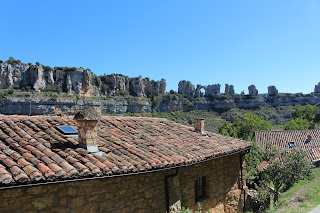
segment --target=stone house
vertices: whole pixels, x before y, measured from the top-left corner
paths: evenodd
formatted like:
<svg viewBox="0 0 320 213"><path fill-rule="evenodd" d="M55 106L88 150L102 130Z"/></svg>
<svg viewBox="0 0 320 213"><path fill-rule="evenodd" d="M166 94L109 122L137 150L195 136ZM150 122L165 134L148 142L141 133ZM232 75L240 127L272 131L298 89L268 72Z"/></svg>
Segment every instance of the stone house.
<svg viewBox="0 0 320 213"><path fill-rule="evenodd" d="M199 201L204 211L215 212L242 212L246 193L244 155L250 148L251 144L240 140L204 131L202 119L196 120L194 128L179 124L160 118L101 116L89 110L75 115L75 117L41 116L0 116L0 212L122 212L174 212L182 207L188 207L195 210Z"/></svg>

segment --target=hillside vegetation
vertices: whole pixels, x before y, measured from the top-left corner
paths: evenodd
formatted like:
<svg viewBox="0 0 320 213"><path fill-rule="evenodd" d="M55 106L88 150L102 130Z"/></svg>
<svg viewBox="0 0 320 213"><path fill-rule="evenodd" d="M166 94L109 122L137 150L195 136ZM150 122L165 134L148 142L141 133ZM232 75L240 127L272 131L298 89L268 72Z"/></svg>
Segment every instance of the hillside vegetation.
<svg viewBox="0 0 320 213"><path fill-rule="evenodd" d="M233 122L237 118L243 118L245 114L250 113L261 116L267 121L273 125L273 128L278 128L278 125L282 124L290 120L290 116L291 112L294 108L293 106L285 106L273 107L265 106L259 108L255 110L252 109L250 110L235 108L228 111L219 113L219 112L203 110L184 111L166 112L158 112L154 111L150 113L126 113L122 116L152 117L156 117L165 118L185 125L192 126L194 118L198 118L200 117L205 118L205 130L217 133L219 132L219 128L223 124L225 120Z"/></svg>

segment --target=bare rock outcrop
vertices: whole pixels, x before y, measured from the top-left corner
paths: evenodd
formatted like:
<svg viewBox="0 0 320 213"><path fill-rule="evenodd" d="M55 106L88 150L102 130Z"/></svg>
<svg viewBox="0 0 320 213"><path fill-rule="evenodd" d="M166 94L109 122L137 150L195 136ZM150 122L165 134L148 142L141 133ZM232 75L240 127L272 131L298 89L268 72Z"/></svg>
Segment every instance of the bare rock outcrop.
<svg viewBox="0 0 320 213"><path fill-rule="evenodd" d="M314 93L320 93L320 82L316 85L315 86Z"/></svg>
<svg viewBox="0 0 320 213"><path fill-rule="evenodd" d="M44 78L44 71L42 66L40 65L31 65L28 69L20 74L21 77L20 84L22 80L23 85L28 86L29 86L34 89L34 90L39 91L45 88L46 84L46 82Z"/></svg>
<svg viewBox="0 0 320 213"><path fill-rule="evenodd" d="M68 93L71 93L72 91L72 83L70 75L68 73L66 80L66 88Z"/></svg>
<svg viewBox="0 0 320 213"><path fill-rule="evenodd" d="M4 63L0 63L0 89L3 89L11 87L16 83L20 83L19 82L21 78L21 73L23 73L27 71L30 65L22 63L14 64L15 65Z"/></svg>
<svg viewBox="0 0 320 213"><path fill-rule="evenodd" d="M117 91L122 92L127 92L134 96L139 97L146 96L151 97L166 93L166 80L161 78L161 81L154 81L147 78L143 79L142 77L132 78L118 74L114 74L101 76L97 76L93 74L87 69L72 67L54 67L54 69L48 66L41 65L38 63L35 65L22 63L18 60L13 59L11 62L7 63L0 62L0 89L4 89L12 87L16 84L20 86L23 89L29 89L31 88L37 91L40 91L46 88L50 91L56 92L57 88L61 88L63 92L67 92L73 94L85 96L97 95L100 96L114 96ZM46 87L50 85L52 87Z"/></svg>
<svg viewBox="0 0 320 213"><path fill-rule="evenodd" d="M43 77L43 67L40 65L34 65L36 66L32 66L26 71L29 72L30 79L29 79L31 83L33 86L34 90L38 91L44 89L46 85L46 83Z"/></svg>
<svg viewBox="0 0 320 213"><path fill-rule="evenodd" d="M278 95L278 91L275 86L269 86L268 89L268 96L274 96Z"/></svg>
<svg viewBox="0 0 320 213"><path fill-rule="evenodd" d="M145 85L141 76L135 78L131 78L130 81L130 90L133 95L137 97L143 97L145 93L144 94L145 89Z"/></svg>
<svg viewBox="0 0 320 213"><path fill-rule="evenodd" d="M52 85L55 83L53 74L53 70L49 70L51 71L48 71L48 75L47 84Z"/></svg>
<svg viewBox="0 0 320 213"><path fill-rule="evenodd" d="M220 89L221 85L219 84L211 84L213 85L208 85L205 90L206 93L204 94L214 97L218 97L220 94Z"/></svg>
<svg viewBox="0 0 320 213"><path fill-rule="evenodd" d="M93 93L93 89L91 83L91 73L90 75L89 70L84 70L83 73L82 84L81 93L85 96L91 96Z"/></svg>
<svg viewBox="0 0 320 213"><path fill-rule="evenodd" d="M231 85L225 84L225 94L234 95L235 94L234 87L235 86Z"/></svg>
<svg viewBox="0 0 320 213"><path fill-rule="evenodd" d="M109 85L110 85L110 89L113 91L128 91L129 89L129 81L127 77L120 75L114 74L110 74L112 75L106 75L106 80Z"/></svg>
<svg viewBox="0 0 320 213"><path fill-rule="evenodd" d="M178 93L183 94L190 95L194 95L195 93L195 89L193 84L189 81L188 81L183 80L179 82L178 87Z"/></svg>
<svg viewBox="0 0 320 213"><path fill-rule="evenodd" d="M249 95L252 96L257 96L258 94L258 90L257 90L255 85L251 85L248 87Z"/></svg>
<svg viewBox="0 0 320 213"><path fill-rule="evenodd" d="M160 83L159 81L160 84L159 89L159 93L164 94L166 91L166 80L165 79L161 79Z"/></svg>

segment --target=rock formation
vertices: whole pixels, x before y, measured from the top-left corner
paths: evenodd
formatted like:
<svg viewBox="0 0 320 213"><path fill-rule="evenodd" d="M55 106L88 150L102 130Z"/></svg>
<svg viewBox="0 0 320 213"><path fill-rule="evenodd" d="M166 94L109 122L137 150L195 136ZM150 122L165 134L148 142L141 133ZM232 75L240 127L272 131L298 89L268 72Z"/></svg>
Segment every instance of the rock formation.
<svg viewBox="0 0 320 213"><path fill-rule="evenodd" d="M274 96L278 95L278 91L275 86L269 86L268 89L268 96Z"/></svg>
<svg viewBox="0 0 320 213"><path fill-rule="evenodd" d="M225 94L234 95L235 91L234 90L234 86L232 85L225 84Z"/></svg>
<svg viewBox="0 0 320 213"><path fill-rule="evenodd" d="M29 75L29 83L30 81L34 90L39 91L45 88L46 84L46 83L43 77L43 68L42 66L34 65L36 66L31 66L27 71Z"/></svg>
<svg viewBox="0 0 320 213"><path fill-rule="evenodd" d="M72 91L72 84L71 80L70 75L67 75L66 84L66 88L68 93L71 93Z"/></svg>
<svg viewBox="0 0 320 213"><path fill-rule="evenodd" d="M130 88L129 88L133 96L140 97L144 96L145 92L144 94L145 89L145 85L141 76L138 77L130 79Z"/></svg>
<svg viewBox="0 0 320 213"><path fill-rule="evenodd" d="M249 95L252 96L257 96L258 95L258 91L255 86L256 85L251 85L248 87Z"/></svg>
<svg viewBox="0 0 320 213"><path fill-rule="evenodd" d="M188 95L194 95L195 93L195 89L193 84L189 81L187 81L183 80L179 82L178 87L178 93Z"/></svg>
<svg viewBox="0 0 320 213"><path fill-rule="evenodd" d="M317 86L316 84L315 86L314 93L320 93L320 81Z"/></svg>
<svg viewBox="0 0 320 213"><path fill-rule="evenodd" d="M53 74L53 70L50 70L48 75L47 84L52 85L55 83L54 80Z"/></svg>
<svg viewBox="0 0 320 213"><path fill-rule="evenodd" d="M110 89L113 91L128 91L129 89L129 82L128 77L127 77L120 75L113 74L111 75L106 75L106 79L108 84L110 85Z"/></svg>
<svg viewBox="0 0 320 213"><path fill-rule="evenodd" d="M220 94L220 89L221 85L220 84L216 84L205 86L198 84L196 90L193 84L189 81L182 80L184 81L180 81L178 85L178 93L188 95L195 95L198 97L203 96L201 89L204 89L205 91L205 95L214 97L218 97Z"/></svg>
<svg viewBox="0 0 320 213"><path fill-rule="evenodd" d="M163 94L166 93L166 80L165 79L161 79L160 83L159 92L159 93Z"/></svg>
<svg viewBox="0 0 320 213"><path fill-rule="evenodd" d="M221 85L219 84L215 84L211 85L208 85L205 90L206 93L204 94L212 96L213 97L218 97L220 94L220 89Z"/></svg>
<svg viewBox="0 0 320 213"><path fill-rule="evenodd" d="M55 67L53 70L51 67L40 65L38 62L37 65L18 63L13 64L5 63L0 63L0 89L4 89L12 87L15 84L19 85L21 89L31 88L37 91L41 91L48 85L55 85L59 88L62 88L62 91L77 95L85 96L98 95L104 95L114 96L117 91L122 92L130 92L131 95L139 97L146 96L151 97L166 93L166 80L161 78L161 81L151 81L147 78L143 79L141 76L136 78L130 78L126 76L115 74L100 76L99 77L91 73L87 69L72 67Z"/></svg>
<svg viewBox="0 0 320 213"><path fill-rule="evenodd" d="M16 83L20 83L19 82L21 79L21 73L25 72L29 67L29 65L27 64L20 63L13 65L5 63L0 63L0 89L3 89L11 87Z"/></svg>

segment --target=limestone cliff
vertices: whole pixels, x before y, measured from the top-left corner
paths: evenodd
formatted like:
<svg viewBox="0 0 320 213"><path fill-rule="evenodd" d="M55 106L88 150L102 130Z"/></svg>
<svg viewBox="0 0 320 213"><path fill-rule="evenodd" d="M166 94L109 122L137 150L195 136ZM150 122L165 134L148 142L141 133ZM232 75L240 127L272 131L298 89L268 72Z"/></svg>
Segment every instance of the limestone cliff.
<svg viewBox="0 0 320 213"><path fill-rule="evenodd" d="M89 97L93 95L101 97L106 96L115 96L127 93L133 96L140 97L146 96L151 97L166 93L166 80L161 78L161 81L151 81L147 78L143 79L142 77L132 78L118 74L114 74L101 76L97 76L87 69L72 67L56 67L52 68L47 66L41 65L38 62L36 65L26 64L20 62L14 61L14 63L0 63L0 89L4 89L12 87L15 85L22 90L28 90L32 89L38 91L50 91L54 89L60 88L62 92L68 92L66 93L82 96Z"/></svg>

